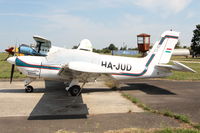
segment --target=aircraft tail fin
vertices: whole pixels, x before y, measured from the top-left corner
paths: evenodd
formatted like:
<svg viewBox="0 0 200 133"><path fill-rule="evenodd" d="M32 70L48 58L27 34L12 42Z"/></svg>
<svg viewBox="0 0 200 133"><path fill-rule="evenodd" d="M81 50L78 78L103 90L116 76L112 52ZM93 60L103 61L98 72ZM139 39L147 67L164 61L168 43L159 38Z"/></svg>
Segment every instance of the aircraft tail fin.
<svg viewBox="0 0 200 133"><path fill-rule="evenodd" d="M171 31L168 31L164 32L161 36L162 38L159 44L159 45L163 45L162 52L160 54L160 58L158 63L161 64L165 64L169 62L173 52L176 44L178 43L179 33L180 32Z"/></svg>
<svg viewBox="0 0 200 133"><path fill-rule="evenodd" d="M146 58L150 58L150 56L155 55L155 58L153 62L155 63L153 63L154 65L161 64L167 64L170 60L171 57L176 44L177 44L179 36L179 32L171 31L165 31L161 36L161 38L159 42L156 42L150 52Z"/></svg>

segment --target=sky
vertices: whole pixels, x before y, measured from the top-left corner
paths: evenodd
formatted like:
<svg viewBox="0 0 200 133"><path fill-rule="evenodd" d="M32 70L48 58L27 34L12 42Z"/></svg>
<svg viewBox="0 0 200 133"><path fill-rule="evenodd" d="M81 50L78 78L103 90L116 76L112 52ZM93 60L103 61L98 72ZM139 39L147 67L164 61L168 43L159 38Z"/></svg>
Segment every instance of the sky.
<svg viewBox="0 0 200 133"><path fill-rule="evenodd" d="M200 4L200 0L56 0L0 0L0 52L9 46L23 44L34 44L33 35L39 35L51 40L52 45L70 48L75 45L78 45L81 40L86 38L90 40L93 45L93 47L98 49L106 47L111 43L115 44L118 47L125 45L130 48L137 47L137 40L136 35L143 33L151 34L151 43L154 44L154 42L160 39L160 35L165 31L171 29L180 32L180 42L182 46L190 46L192 36L196 25L200 23L200 11L199 13Z"/></svg>

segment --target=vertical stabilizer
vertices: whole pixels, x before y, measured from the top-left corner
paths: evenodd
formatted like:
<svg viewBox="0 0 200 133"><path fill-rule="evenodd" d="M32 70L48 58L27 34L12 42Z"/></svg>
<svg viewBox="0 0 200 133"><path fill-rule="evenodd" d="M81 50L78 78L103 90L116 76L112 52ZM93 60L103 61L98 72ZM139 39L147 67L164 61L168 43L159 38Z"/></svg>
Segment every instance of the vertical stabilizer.
<svg viewBox="0 0 200 133"><path fill-rule="evenodd" d="M171 31L167 31L165 32L160 36L162 37L159 43L159 45L161 48L160 52L162 53L159 53L160 58L158 63L161 64L165 64L169 62L173 52L176 44L178 43L179 33L180 32Z"/></svg>
<svg viewBox="0 0 200 133"><path fill-rule="evenodd" d="M155 56L153 60L152 65L163 64L167 64L170 60L171 57L176 44L177 44L179 36L179 32L171 31L165 31L161 36L161 37L160 41L156 42L151 50L146 58L148 60L152 55Z"/></svg>

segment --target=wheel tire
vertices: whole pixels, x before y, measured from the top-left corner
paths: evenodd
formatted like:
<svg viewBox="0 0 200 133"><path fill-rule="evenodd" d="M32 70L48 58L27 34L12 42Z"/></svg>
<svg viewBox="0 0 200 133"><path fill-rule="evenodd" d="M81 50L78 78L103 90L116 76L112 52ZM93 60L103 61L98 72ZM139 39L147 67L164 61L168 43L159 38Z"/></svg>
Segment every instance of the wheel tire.
<svg viewBox="0 0 200 133"><path fill-rule="evenodd" d="M71 87L70 87L69 91L72 96L77 96L79 93L81 89L80 86L76 85L75 85Z"/></svg>
<svg viewBox="0 0 200 133"><path fill-rule="evenodd" d="M29 93L33 92L33 87L31 86L26 86L25 88L25 92Z"/></svg>

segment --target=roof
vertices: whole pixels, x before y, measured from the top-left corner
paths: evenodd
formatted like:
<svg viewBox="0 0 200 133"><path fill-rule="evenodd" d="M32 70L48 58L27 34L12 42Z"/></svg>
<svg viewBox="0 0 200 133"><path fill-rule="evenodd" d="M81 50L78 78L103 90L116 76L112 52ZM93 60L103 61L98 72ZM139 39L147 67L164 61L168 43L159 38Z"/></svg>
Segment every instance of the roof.
<svg viewBox="0 0 200 133"><path fill-rule="evenodd" d="M145 33L144 33L137 35L137 37L150 37L150 35Z"/></svg>

